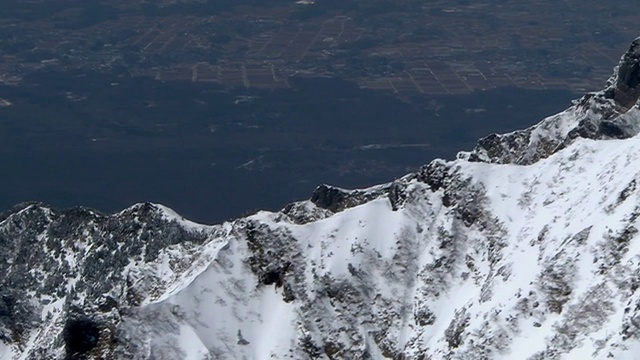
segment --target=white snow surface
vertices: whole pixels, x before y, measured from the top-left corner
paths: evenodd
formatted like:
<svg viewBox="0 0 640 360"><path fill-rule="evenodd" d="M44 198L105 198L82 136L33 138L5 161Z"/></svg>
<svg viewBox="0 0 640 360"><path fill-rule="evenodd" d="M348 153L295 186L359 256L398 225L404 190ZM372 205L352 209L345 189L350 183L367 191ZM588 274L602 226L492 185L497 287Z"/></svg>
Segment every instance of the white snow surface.
<svg viewBox="0 0 640 360"><path fill-rule="evenodd" d="M262 212L233 223L224 238L211 241L226 244L210 254L213 260L193 279L150 306L172 309L180 326L178 341L189 359L217 359L386 358L469 359L637 359L640 349L640 294L636 290L640 282L640 239L637 234L640 198L635 186L640 176L640 137L623 140L577 140L569 147L531 165L500 165L457 160L447 164L453 176L448 191L458 197L455 204L442 204L446 189L434 190L418 180L406 181L407 201L395 212L386 196L300 226L279 213ZM285 301L284 286L262 283L252 270L249 258L264 251L278 255L270 260L274 268L289 263L282 276L296 299ZM248 224L255 228L262 240L248 239ZM261 249L252 248L259 241Z"/></svg>
<svg viewBox="0 0 640 360"><path fill-rule="evenodd" d="M14 349L12 347L0 342L0 359L11 359L17 356Z"/></svg>

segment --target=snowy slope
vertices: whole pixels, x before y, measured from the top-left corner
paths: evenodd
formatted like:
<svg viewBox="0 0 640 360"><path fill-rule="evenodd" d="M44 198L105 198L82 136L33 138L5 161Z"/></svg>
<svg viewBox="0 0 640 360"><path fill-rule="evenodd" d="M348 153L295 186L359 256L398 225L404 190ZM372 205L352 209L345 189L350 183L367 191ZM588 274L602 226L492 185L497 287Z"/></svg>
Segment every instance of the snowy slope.
<svg viewBox="0 0 640 360"><path fill-rule="evenodd" d="M640 82L640 40L635 40L601 93L587 94L566 110L527 129L481 139L476 148L452 161L435 160L416 173L369 189L348 190L322 185L315 190L310 200L291 204L280 212L263 212L222 225L208 226L192 223L159 204L140 204L109 216L87 209L57 210L43 204L22 204L0 216L0 283L0 359L470 359L637 359L640 352L640 191L640 121L637 86Z"/></svg>
<svg viewBox="0 0 640 360"><path fill-rule="evenodd" d="M456 196L455 205L442 205L446 190L435 190L416 179L405 182L407 201L395 212L385 197L346 210L328 218L298 226L279 214L260 213L233 224L238 234L197 279L179 292L154 306L180 313L174 320L182 326L188 325L216 359L322 358L419 358L426 355L434 359L607 359L637 359L639 326L636 310L640 305L639 283L640 239L636 238L640 199L634 187L640 176L640 138L624 140L582 140L544 160L528 166L486 164L458 161L447 164ZM252 275L277 272L275 282ZM251 270L255 257L262 268Z"/></svg>

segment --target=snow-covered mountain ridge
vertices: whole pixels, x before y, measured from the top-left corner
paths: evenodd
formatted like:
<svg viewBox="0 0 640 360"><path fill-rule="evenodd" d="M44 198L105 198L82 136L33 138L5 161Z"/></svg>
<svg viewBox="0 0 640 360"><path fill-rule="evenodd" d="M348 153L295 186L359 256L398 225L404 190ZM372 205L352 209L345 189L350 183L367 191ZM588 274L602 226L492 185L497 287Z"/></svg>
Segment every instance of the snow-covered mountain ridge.
<svg viewBox="0 0 640 360"><path fill-rule="evenodd" d="M0 359L568 359L640 359L640 192L640 147L638 105L640 40L635 40L601 92L586 95L567 110L525 130L480 139L477 147L452 161L435 160L416 173L370 189L346 190L324 185L317 188L309 201L295 202L279 212L263 212L220 225L208 226L191 223L169 209L158 204L139 204L111 216L88 209L57 210L43 204L22 204L0 216L0 282Z"/></svg>

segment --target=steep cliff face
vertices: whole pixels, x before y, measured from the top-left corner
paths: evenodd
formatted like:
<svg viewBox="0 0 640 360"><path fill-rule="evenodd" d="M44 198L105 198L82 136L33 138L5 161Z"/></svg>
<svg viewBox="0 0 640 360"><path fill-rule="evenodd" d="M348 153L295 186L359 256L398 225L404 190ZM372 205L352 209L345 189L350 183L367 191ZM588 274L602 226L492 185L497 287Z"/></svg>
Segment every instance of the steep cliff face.
<svg viewBox="0 0 640 360"><path fill-rule="evenodd" d="M525 130L483 138L472 152L461 153L456 161L435 160L421 169L394 182L360 190L346 190L324 185L317 188L310 200L294 203L279 212L263 212L218 226L192 224L161 204L139 204L111 216L86 209L56 210L42 204L23 204L0 216L0 281L0 359L520 359L636 359L640 351L640 192L640 139L638 133L638 65L640 41L636 39L602 92L586 95L567 110Z"/></svg>

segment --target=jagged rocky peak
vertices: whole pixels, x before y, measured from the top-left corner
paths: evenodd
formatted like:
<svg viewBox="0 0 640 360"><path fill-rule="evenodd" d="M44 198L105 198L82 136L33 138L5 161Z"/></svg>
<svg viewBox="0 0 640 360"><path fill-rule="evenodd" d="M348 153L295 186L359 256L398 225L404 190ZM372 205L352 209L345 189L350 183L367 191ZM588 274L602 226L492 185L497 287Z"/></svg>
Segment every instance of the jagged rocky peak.
<svg viewBox="0 0 640 360"><path fill-rule="evenodd" d="M636 104L640 94L640 89L638 86L640 83L640 38L636 38L632 43L628 51L622 56L614 81L605 91L607 97L614 99L616 103L624 108L629 109Z"/></svg>
<svg viewBox="0 0 640 360"><path fill-rule="evenodd" d="M389 195L393 207L396 208L398 203L402 201L402 191L403 185L414 178L416 174L410 174L393 182L372 187L367 189L357 190L349 190L329 185L323 184L317 187L313 192L310 201L318 207L333 212L339 212L352 207L363 204L384 195Z"/></svg>
<svg viewBox="0 0 640 360"><path fill-rule="evenodd" d="M566 147L578 138L602 139L615 138L619 139L632 137L640 132L640 105L638 101L640 92L640 38L636 38L631 44L627 52L622 56L611 77L607 80L605 88L600 91L586 94L565 111L547 118L532 127L505 134L493 134L479 140L477 146L470 152L462 152L458 154L459 158L475 161L508 164L531 164Z"/></svg>

